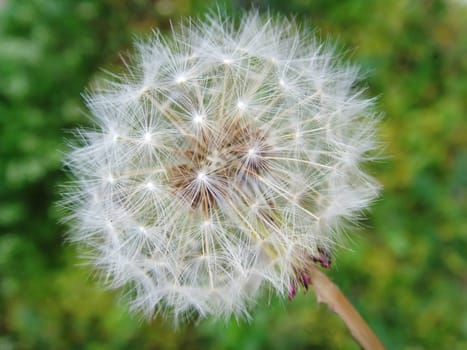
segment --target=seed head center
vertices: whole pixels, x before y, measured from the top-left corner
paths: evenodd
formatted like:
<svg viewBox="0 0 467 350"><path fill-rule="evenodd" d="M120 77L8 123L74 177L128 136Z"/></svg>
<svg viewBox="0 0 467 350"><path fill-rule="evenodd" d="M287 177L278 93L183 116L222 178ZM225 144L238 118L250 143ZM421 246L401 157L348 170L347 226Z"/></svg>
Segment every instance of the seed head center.
<svg viewBox="0 0 467 350"><path fill-rule="evenodd" d="M220 201L231 203L236 198L247 198L252 194L246 193L236 193L249 188L257 187L256 183L261 172L267 171L268 167L265 155L273 148L269 146L267 136L263 131L243 121L236 121L231 124L217 126L213 124L211 128L205 129L194 137L188 138L183 151L180 164L172 168L169 180L176 195L185 199L192 208L208 212L215 208L220 208ZM194 123L201 123L205 121L205 116L201 114L195 114L192 119Z"/></svg>

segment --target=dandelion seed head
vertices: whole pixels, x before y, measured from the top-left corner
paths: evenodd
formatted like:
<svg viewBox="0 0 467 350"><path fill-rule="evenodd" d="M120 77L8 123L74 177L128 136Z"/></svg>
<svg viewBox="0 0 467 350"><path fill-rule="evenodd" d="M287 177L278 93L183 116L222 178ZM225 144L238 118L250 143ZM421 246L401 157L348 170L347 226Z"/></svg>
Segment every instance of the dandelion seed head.
<svg viewBox="0 0 467 350"><path fill-rule="evenodd" d="M181 75L176 76L175 81L177 84L181 84L186 82L187 79L186 76L181 74Z"/></svg>
<svg viewBox="0 0 467 350"><path fill-rule="evenodd" d="M150 143L152 139L152 137L151 133L147 132L144 135L144 140L146 143Z"/></svg>
<svg viewBox="0 0 467 350"><path fill-rule="evenodd" d="M108 175L106 179L109 184L113 184L115 181L115 180L114 176L110 174L111 175Z"/></svg>
<svg viewBox="0 0 467 350"><path fill-rule="evenodd" d="M244 110L247 106L245 102L240 100L239 102L238 100L237 106L239 110Z"/></svg>
<svg viewBox="0 0 467 350"><path fill-rule="evenodd" d="M230 58L225 58L224 57L223 62L225 65L229 65L232 64L233 60Z"/></svg>
<svg viewBox="0 0 467 350"><path fill-rule="evenodd" d="M205 118L206 117L202 114L195 113L193 117L193 120L195 124L203 124Z"/></svg>
<svg viewBox="0 0 467 350"><path fill-rule="evenodd" d="M68 189L64 201L70 208L72 227L69 238L84 247L87 256L110 288L124 288L134 310L149 318L158 314L171 315L175 321L194 315L222 317L247 316L251 306L263 291L270 290L285 297L301 283L305 288L303 268L309 260L329 266L331 252L341 243L344 225L355 221L378 193L378 184L361 169L376 148L375 133L377 119L373 110L373 100L365 98L358 87L358 72L354 67L340 65L332 49L312 38L290 20L263 19L256 13L245 14L237 27L217 14L200 21L183 23L174 29L169 40L159 34L140 44L127 74L118 79L105 82L85 97L97 126L95 130L80 130L77 134L82 143L69 152L67 163L76 180Z"/></svg>

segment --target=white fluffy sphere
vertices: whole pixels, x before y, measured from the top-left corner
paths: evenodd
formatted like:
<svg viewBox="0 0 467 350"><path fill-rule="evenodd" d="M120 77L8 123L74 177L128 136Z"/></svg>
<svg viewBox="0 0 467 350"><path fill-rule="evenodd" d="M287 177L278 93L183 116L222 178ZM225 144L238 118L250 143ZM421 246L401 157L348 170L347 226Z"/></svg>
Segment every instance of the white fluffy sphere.
<svg viewBox="0 0 467 350"><path fill-rule="evenodd" d="M254 13L245 15L237 25L217 15L179 25L168 39L157 33L148 41L138 43L135 58L127 65L127 74L109 79L85 97L96 126L94 130L81 130L77 133L82 142L70 151L67 163L76 180L68 186L65 202L70 208L73 227L68 237L86 248L86 253L110 288L124 287L134 308L149 318L160 312L172 314L175 320L194 313L204 316L248 315L248 307L264 288L286 295L300 283L307 263L323 260L340 240L343 224L353 221L377 194L379 186L360 167L375 148L375 118L372 100L364 97L361 89L355 87L359 77L357 68L339 63L330 47L319 42L288 20L265 18Z"/></svg>

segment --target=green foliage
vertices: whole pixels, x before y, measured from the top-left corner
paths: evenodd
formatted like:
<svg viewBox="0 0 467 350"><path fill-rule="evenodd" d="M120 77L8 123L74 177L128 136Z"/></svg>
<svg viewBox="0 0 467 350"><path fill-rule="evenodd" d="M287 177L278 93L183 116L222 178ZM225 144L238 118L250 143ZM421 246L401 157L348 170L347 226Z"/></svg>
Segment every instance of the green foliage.
<svg viewBox="0 0 467 350"><path fill-rule="evenodd" d="M151 27L169 28L169 19L182 15L202 12L217 2L191 0L99 0L2 0L0 7L0 349L167 349L190 348L217 349L358 349L340 320L314 301L314 295L300 295L293 301L265 300L255 309L251 323L231 321L219 324L208 321L172 330L170 324L158 319L147 325L127 314L124 304L116 302L114 293L101 291L93 281L88 268L75 266L79 261L73 248L62 244L66 228L59 224L60 214L54 205L66 176L61 167L66 131L86 121L80 94L100 68L119 64L117 53L128 48L133 34L148 33ZM296 15L298 19L319 28L322 36L337 37L339 45L351 49L353 59L368 71L369 95L380 95L378 105L385 115L380 132L386 146L385 159L373 166L373 172L384 185L384 191L351 244L351 249L340 252L331 275L363 314L389 349L467 349L466 257L467 253L467 122L467 36L467 6L461 1L403 1L379 2L366 0L340 1L271 0L255 2L256 7ZM220 6L235 12L248 1L224 1Z"/></svg>

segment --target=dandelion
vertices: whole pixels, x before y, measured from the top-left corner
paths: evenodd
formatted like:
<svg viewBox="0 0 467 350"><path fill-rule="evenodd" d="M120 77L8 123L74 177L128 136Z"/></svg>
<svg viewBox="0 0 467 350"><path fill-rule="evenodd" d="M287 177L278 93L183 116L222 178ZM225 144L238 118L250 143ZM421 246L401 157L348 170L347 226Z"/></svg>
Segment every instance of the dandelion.
<svg viewBox="0 0 467 350"><path fill-rule="evenodd" d="M356 87L360 72L354 67L342 64L329 45L323 44L288 20L261 18L256 12L245 15L237 25L214 14L201 21L188 21L173 29L170 40L155 32L151 40L137 43L137 51L124 75L107 80L85 97L96 126L94 130L80 130L77 134L82 142L70 151L67 163L76 180L68 189L65 201L71 209L73 225L69 240L84 246L87 256L110 288L124 288L134 310L150 318L160 313L172 315L175 320L193 315L223 317L244 317L261 292L267 290L291 299L297 289L311 284L307 267L314 262L329 268L332 253L343 241L343 231L347 224L354 222L378 193L378 184L361 169L376 147L374 135L377 119L373 111L373 100L363 97L363 89Z"/></svg>

